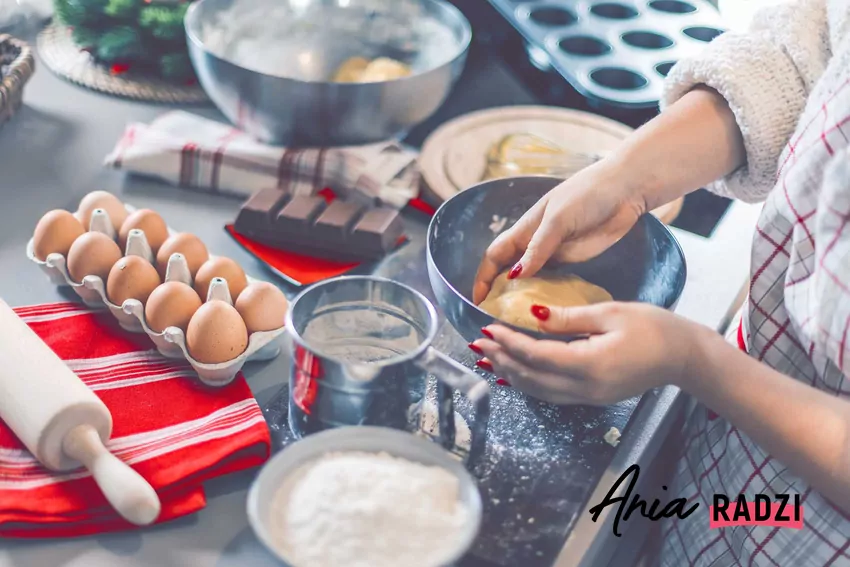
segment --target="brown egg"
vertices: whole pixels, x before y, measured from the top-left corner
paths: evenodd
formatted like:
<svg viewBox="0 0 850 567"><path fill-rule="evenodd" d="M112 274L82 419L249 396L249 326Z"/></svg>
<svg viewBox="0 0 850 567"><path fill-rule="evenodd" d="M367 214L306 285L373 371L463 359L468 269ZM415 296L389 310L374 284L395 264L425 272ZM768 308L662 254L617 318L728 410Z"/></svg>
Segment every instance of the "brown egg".
<svg viewBox="0 0 850 567"><path fill-rule="evenodd" d="M194 284L195 290L198 293L202 300L206 301L210 283L214 277L219 277L224 278L227 282L231 297L234 303L242 291L248 285L247 278L243 270L234 260L224 257L217 257L210 259L202 265L195 276Z"/></svg>
<svg viewBox="0 0 850 567"><path fill-rule="evenodd" d="M145 317L148 326L156 332L161 333L168 327L178 327L185 332L192 317L202 304L197 294L190 286L178 281L170 281L156 287L150 295L145 306Z"/></svg>
<svg viewBox="0 0 850 567"><path fill-rule="evenodd" d="M187 328L186 337L187 344L190 355L199 362L210 364L216 364L232 360L240 355L246 350L248 342L248 333L244 322L234 307L223 301L212 301L203 304L192 317Z"/></svg>
<svg viewBox="0 0 850 567"><path fill-rule="evenodd" d="M144 304L156 287L160 285L161 281L155 268L146 260L138 256L127 256L118 260L110 270L107 282L107 297L114 305L121 305L128 299L136 299Z"/></svg>
<svg viewBox="0 0 850 567"><path fill-rule="evenodd" d="M182 253L186 259L191 275L194 277L201 266L210 258L206 247L202 241L195 235L188 233L178 233L170 236L160 247L156 257L157 267L161 277L165 277L168 262L170 257L175 253Z"/></svg>
<svg viewBox="0 0 850 567"><path fill-rule="evenodd" d="M256 282L248 285L240 294L235 303L235 307L244 320L249 333L260 331L269 331L278 329L284 326L284 321L287 311L288 303L283 293L275 286L267 282Z"/></svg>
<svg viewBox="0 0 850 567"><path fill-rule="evenodd" d="M130 230L135 229L139 229L144 232L153 253L156 254L159 249L168 237L168 230L165 222L160 215L149 209L140 209L129 215L121 226L118 234L119 238L119 244L122 251L126 249L127 240Z"/></svg>
<svg viewBox="0 0 850 567"><path fill-rule="evenodd" d="M96 275L106 282L111 269L117 261L121 258L122 254L118 246L111 238L100 232L86 232L75 240L68 253L67 264L68 270L72 280L79 283L85 276Z"/></svg>
<svg viewBox="0 0 850 567"><path fill-rule="evenodd" d="M47 212L38 222L33 235L34 254L38 259L44 261L50 253L58 253L67 256L74 241L86 231L81 224L69 211L58 209Z"/></svg>
<svg viewBox="0 0 850 567"><path fill-rule="evenodd" d="M87 232L90 228L90 224L92 213L97 209L102 209L106 211L117 233L129 214L124 205L115 195L105 191L93 191L84 196L79 205L76 215L84 227Z"/></svg>

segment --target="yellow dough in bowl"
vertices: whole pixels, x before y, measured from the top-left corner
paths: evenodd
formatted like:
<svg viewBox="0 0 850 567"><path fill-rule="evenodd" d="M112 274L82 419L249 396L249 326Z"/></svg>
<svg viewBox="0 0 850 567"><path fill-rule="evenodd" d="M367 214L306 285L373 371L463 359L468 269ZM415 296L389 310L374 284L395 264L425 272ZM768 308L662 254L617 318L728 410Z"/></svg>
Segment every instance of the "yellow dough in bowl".
<svg viewBox="0 0 850 567"><path fill-rule="evenodd" d="M531 305L540 305L548 307L571 307L588 305L613 300L612 296L604 289L575 276L557 277L537 277L509 280L505 271L496 278L485 300L479 305L480 309L500 320L516 326L533 330L538 330L538 321L531 313Z"/></svg>
<svg viewBox="0 0 850 567"><path fill-rule="evenodd" d="M362 57L352 57L345 61L337 70L333 78L333 82L359 83L380 82L402 78L411 75L412 71L409 66L390 58L382 57L370 61Z"/></svg>
<svg viewBox="0 0 850 567"><path fill-rule="evenodd" d="M344 62L337 70L333 78L333 82L353 83L358 82L361 75L369 64L369 60L362 57L351 57Z"/></svg>

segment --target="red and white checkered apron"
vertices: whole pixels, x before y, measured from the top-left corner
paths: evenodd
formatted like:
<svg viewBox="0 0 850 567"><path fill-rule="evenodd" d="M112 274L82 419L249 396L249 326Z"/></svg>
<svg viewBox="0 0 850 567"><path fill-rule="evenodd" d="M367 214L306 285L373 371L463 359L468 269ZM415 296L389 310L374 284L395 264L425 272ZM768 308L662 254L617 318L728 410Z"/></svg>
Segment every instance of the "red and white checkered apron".
<svg viewBox="0 0 850 567"><path fill-rule="evenodd" d="M823 82L813 91L800 124L780 158L776 185L766 201L752 246L751 286L740 327L739 345L752 356L787 375L832 394L850 399L850 339L850 225L850 180L824 182L824 170L833 158L850 160L850 68L832 68L833 85L842 85L830 92ZM774 566L817 567L850 565L850 516L843 513L733 425L698 404L685 429L685 448L677 467L674 485L677 495L699 503L701 512L683 520L668 520L662 529L663 539L660 563L666 567L705 566ZM800 493L804 509L804 530L746 526L709 530L708 508L714 493L745 494L750 501L757 493Z"/></svg>

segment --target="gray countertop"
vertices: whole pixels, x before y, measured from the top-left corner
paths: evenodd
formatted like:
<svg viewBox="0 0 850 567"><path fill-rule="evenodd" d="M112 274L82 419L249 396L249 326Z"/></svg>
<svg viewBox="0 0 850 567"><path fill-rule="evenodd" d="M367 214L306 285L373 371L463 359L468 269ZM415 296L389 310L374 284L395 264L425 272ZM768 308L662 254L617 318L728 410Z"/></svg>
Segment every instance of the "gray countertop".
<svg viewBox="0 0 850 567"><path fill-rule="evenodd" d="M60 80L41 67L27 86L24 109L0 131L0 270L0 296L13 306L65 299L25 257L24 248L39 217L49 208L74 208L82 196L93 189L108 189L135 206L154 208L174 227L199 235L213 252L239 260L251 275L268 279L269 275L224 233L222 226L233 219L237 202L228 198L187 191L107 170L100 165L130 121L148 122L168 108L129 102L89 92ZM61 565L65 566L100 567L117 564L170 566L275 565L248 529L245 511L246 490L255 473L251 470L206 484L208 507L199 514L144 531L63 541L3 541L0 545L0 567ZM689 280L677 312L715 328L723 329L739 296L748 268L748 244L757 209L737 204L729 210L709 240L680 230L675 231L688 259ZM632 419L642 426L630 428L603 476L602 492L631 462L652 460L659 446L669 422L668 410L677 398L677 391L668 388L652 394ZM608 556L611 540L605 517L595 525L585 513L577 520L557 565L589 564L590 558ZM261 406L280 389L288 374L288 362L283 356L271 363L246 367L246 376ZM194 110L210 117L220 116L213 109L205 108ZM295 289L284 288L290 297Z"/></svg>
<svg viewBox="0 0 850 567"><path fill-rule="evenodd" d="M128 203L157 210L172 225L199 235L216 254L229 256L240 262L251 275L268 279L269 275L223 232L224 224L233 220L238 201L173 188L153 181L125 178L123 173L107 170L100 164L120 137L127 121L148 122L168 108L136 103L97 94L66 83L41 66L25 89L25 106L0 132L0 295L12 306L67 300L25 257L25 246L39 217L50 208L74 209L83 195L98 188L114 192ZM1 541L0 546L0 567L61 566L156 565L162 567L173 565L214 566L238 556L233 565L275 565L248 530L245 509L246 490L256 471L250 471L206 484L209 506L203 513L142 532L64 541ZM288 372L287 362L283 359L264 365L253 365L248 371L252 388L261 405L278 389ZM219 114L209 107L193 110L213 118Z"/></svg>

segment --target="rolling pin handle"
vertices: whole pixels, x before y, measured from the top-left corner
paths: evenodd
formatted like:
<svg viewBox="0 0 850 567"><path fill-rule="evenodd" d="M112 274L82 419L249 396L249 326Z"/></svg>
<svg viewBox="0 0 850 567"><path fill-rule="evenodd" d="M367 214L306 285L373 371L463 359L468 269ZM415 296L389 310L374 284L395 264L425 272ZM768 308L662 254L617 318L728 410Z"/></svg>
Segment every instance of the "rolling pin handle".
<svg viewBox="0 0 850 567"><path fill-rule="evenodd" d="M97 431L92 426L82 425L70 431L63 440L63 448L65 453L85 466L92 474L94 479L109 502L122 517L135 525L147 525L153 523L159 515L161 507L157 494L147 481L133 469L118 459L106 449Z"/></svg>

